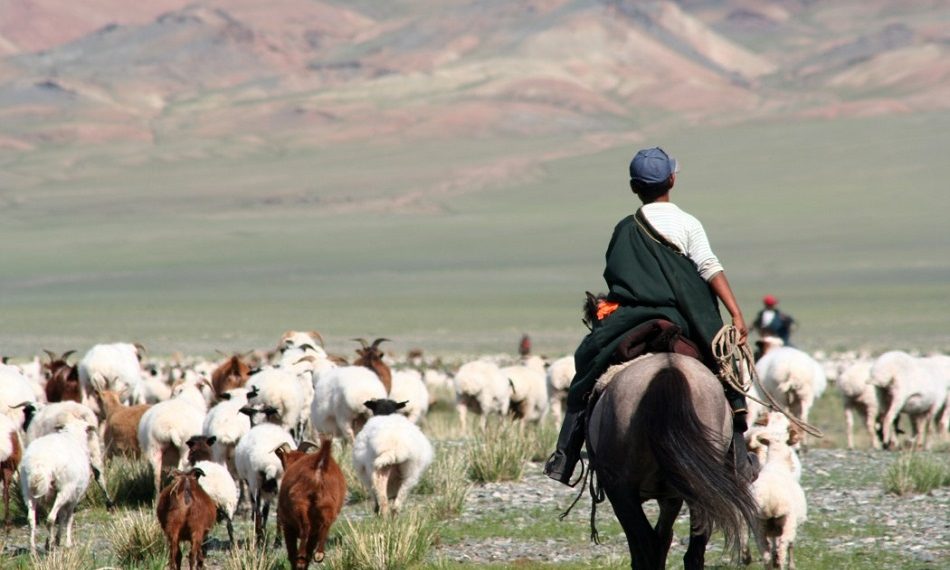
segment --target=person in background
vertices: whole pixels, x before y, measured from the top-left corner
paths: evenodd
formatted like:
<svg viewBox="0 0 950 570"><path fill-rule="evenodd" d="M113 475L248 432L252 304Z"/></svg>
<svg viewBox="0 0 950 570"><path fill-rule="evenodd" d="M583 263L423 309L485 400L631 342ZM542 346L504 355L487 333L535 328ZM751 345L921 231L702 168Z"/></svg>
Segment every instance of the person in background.
<svg viewBox="0 0 950 570"><path fill-rule="evenodd" d="M763 309L759 311L753 323L754 328L760 337L772 336L780 338L785 345L789 345L789 337L796 321L789 315L780 311L777 307L778 301L776 297L772 295L766 295L763 299Z"/></svg>

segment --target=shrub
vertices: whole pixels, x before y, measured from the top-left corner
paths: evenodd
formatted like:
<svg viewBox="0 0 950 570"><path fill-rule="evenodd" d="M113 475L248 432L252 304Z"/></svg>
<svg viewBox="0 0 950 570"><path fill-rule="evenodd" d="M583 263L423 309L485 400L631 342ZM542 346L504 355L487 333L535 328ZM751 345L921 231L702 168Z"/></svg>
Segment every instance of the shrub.
<svg viewBox="0 0 950 570"><path fill-rule="evenodd" d="M426 510L415 509L406 511L390 517L372 517L356 522L346 517L339 526L340 536L336 547L328 552L326 564L331 569L373 568L397 570L407 568L423 560L436 540L437 532L431 513Z"/></svg>
<svg viewBox="0 0 950 570"><path fill-rule="evenodd" d="M222 561L221 566L222 570L275 570L281 567L281 560L278 550L263 548L259 549L255 547L252 541L247 541L241 546L236 547L228 551L226 558Z"/></svg>
<svg viewBox="0 0 950 570"><path fill-rule="evenodd" d="M151 559L167 560L167 549L163 533L156 516L151 510L135 510L128 513L112 523L108 532L116 559L121 567L133 566Z"/></svg>
<svg viewBox="0 0 950 570"><path fill-rule="evenodd" d="M440 445L436 451L436 459L426 472L418 486L414 489L414 493L422 495L431 495L431 499L428 505L434 518L441 520L459 515L464 507L466 496L471 488L471 484L467 477L467 451L459 445Z"/></svg>
<svg viewBox="0 0 950 570"><path fill-rule="evenodd" d="M514 480L520 480L523 475L525 463L531 453L530 437L520 431L518 425L503 419L496 421L489 421L484 432L477 435L469 447L469 478L478 483Z"/></svg>
<svg viewBox="0 0 950 570"><path fill-rule="evenodd" d="M535 462L541 462L546 461L555 448L560 426L556 425L551 417L549 416L542 421L531 431L530 442L530 446L528 460Z"/></svg>
<svg viewBox="0 0 950 570"><path fill-rule="evenodd" d="M899 495L904 495L912 492L926 493L938 487L950 485L950 466L934 457L916 453L905 453L892 462L885 473L884 480L884 487L887 492Z"/></svg>
<svg viewBox="0 0 950 570"><path fill-rule="evenodd" d="M156 494L153 489L154 484L149 465L143 460L118 456L107 460L105 467L107 485L116 505L123 505L136 507L144 505L150 505ZM93 480L82 502L84 507L105 507L105 497L101 490Z"/></svg>
<svg viewBox="0 0 950 570"><path fill-rule="evenodd" d="M31 556L31 562L30 567L34 570L85 570L94 566L91 554L87 546L75 546L71 548L65 548L61 547L53 550L44 557L38 556Z"/></svg>

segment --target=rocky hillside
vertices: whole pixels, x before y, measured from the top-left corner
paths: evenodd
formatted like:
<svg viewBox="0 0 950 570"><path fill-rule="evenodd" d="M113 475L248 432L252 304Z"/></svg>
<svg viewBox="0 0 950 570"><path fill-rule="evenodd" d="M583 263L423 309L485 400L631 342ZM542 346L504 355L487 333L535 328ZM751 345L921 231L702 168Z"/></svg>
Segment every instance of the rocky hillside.
<svg viewBox="0 0 950 570"><path fill-rule="evenodd" d="M211 139L238 135L318 146L347 141L447 139L467 137L611 136L674 122L738 122L761 118L829 117L945 110L950 103L950 33L943 23L950 14L949 1L846 0L829 4L807 0L692 0L645 2L630 0L529 0L392 1L244 0L160 0L152 2L33 0L0 0L0 147L24 153L46 144L128 142L159 144L168 139Z"/></svg>

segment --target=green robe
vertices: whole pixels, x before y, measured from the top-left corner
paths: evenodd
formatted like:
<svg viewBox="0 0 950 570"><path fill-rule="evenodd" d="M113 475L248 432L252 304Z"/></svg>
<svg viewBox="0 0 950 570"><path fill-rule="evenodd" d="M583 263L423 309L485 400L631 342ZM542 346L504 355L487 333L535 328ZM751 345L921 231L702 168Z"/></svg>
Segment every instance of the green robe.
<svg viewBox="0 0 950 570"><path fill-rule="evenodd" d="M572 412L584 409L586 400L596 381L609 367L615 349L631 329L652 319L665 319L679 326L685 336L697 344L708 360L713 339L723 325L717 299L706 281L701 278L693 262L652 229L638 211L636 216L626 216L615 228L607 250L604 277L609 288L608 299L622 306L594 327L575 352L576 373L569 390L567 408Z"/></svg>

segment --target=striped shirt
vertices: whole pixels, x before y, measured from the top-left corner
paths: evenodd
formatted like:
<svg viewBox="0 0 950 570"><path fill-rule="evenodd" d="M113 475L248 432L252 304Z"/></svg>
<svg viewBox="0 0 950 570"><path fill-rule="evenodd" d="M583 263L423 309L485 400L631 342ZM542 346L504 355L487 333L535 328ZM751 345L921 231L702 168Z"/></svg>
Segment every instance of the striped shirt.
<svg viewBox="0 0 950 570"><path fill-rule="evenodd" d="M642 206L642 212L654 229L675 245L693 262L702 278L707 282L724 269L718 259L712 251L702 224L693 216L683 211L673 203L667 202L653 202Z"/></svg>

